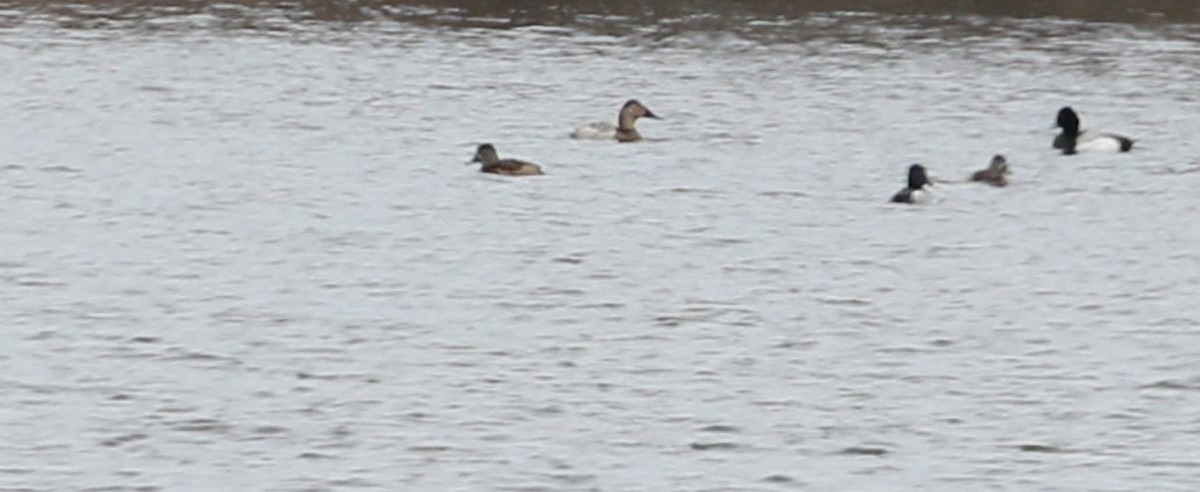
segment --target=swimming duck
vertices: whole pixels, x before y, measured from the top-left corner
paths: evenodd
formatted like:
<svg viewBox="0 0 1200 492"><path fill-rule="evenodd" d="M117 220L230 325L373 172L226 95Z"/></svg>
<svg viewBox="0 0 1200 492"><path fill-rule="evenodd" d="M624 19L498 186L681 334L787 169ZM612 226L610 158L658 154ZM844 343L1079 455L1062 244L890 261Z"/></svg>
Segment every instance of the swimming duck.
<svg viewBox="0 0 1200 492"><path fill-rule="evenodd" d="M1003 187L1007 185L1006 174L1008 174L1008 167L1006 159L1003 155L997 154L992 159L989 165L986 169L975 172L971 177L971 181L981 182L998 187Z"/></svg>
<svg viewBox="0 0 1200 492"><path fill-rule="evenodd" d="M506 175L539 175L544 174L538 165L529 162L513 159L499 159L496 151L493 145L489 144L483 144L478 146L477 151L472 161L467 164L478 163L482 163L481 172Z"/></svg>
<svg viewBox="0 0 1200 492"><path fill-rule="evenodd" d="M1134 144L1133 140L1123 136L1113 134L1085 131L1080 131L1080 121L1078 115L1069 107L1062 107L1057 116L1057 126L1062 128L1062 133L1057 136L1053 143L1053 148L1060 149L1065 156L1082 151L1128 152Z"/></svg>
<svg viewBox="0 0 1200 492"><path fill-rule="evenodd" d="M638 101L632 98L626 102L619 111L618 122L616 126L606 122L595 122L579 127L571 134L571 138L598 140L616 140L620 142L634 142L642 139L635 127L636 120L641 117L661 119Z"/></svg>
<svg viewBox="0 0 1200 492"><path fill-rule="evenodd" d="M926 174L925 168L919 164L914 164L909 167L908 176L907 187L901 190L890 200L895 203L922 204L928 204L932 202L932 195L928 188L930 184Z"/></svg>

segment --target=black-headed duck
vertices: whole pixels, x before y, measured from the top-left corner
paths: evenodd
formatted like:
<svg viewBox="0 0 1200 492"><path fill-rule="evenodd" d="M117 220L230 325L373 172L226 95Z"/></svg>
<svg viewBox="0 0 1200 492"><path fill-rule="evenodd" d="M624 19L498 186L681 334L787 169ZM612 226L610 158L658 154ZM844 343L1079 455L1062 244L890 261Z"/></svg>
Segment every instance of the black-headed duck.
<svg viewBox="0 0 1200 492"><path fill-rule="evenodd" d="M932 195L929 189L930 183L926 174L925 168L919 164L914 164L909 167L907 182L907 187L899 191L890 201L896 203L919 204L928 204L932 202Z"/></svg>
<svg viewBox="0 0 1200 492"><path fill-rule="evenodd" d="M1071 107L1062 107L1058 113L1056 122L1058 127L1062 128L1062 132L1054 139L1053 148L1061 150L1063 154L1068 155L1083 151L1102 152L1128 152L1133 147L1134 141L1129 138L1115 134L1086 131L1080 131L1080 119Z"/></svg>

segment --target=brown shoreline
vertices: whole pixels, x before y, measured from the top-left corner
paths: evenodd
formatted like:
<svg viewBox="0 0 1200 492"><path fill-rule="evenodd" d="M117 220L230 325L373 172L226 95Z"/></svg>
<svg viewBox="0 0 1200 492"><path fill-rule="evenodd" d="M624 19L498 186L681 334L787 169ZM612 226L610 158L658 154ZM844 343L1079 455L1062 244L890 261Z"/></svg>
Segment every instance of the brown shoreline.
<svg viewBox="0 0 1200 492"><path fill-rule="evenodd" d="M318 21L355 22L384 19L421 21L459 25L467 19L493 19L496 25L571 25L595 16L621 16L627 21L648 22L708 15L725 20L756 18L795 18L829 12L866 12L890 15L967 16L1022 18L1048 17L1089 21L1140 23L1200 23L1200 3L1193 0L1025 0L999 2L968 0L464 0L457 1L439 0L409 1L387 0L361 0L353 2L328 0L302 0L289 2L274 0L227 0L218 2L177 0L101 0L86 2L35 0L0 1L0 6L44 14L70 16L76 15L108 17L126 20L152 16L226 12L231 9L283 11L294 17Z"/></svg>

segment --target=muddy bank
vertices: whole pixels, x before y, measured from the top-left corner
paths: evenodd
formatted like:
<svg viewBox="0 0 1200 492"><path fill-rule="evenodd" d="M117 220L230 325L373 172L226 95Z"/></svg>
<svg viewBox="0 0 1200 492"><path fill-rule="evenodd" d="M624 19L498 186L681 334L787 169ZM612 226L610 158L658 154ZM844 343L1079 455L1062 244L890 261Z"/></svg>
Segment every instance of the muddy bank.
<svg viewBox="0 0 1200 492"><path fill-rule="evenodd" d="M313 0L297 2L239 0L215 2L200 2L179 0L70 2L24 0L0 3L11 12L4 20L10 23L28 14L50 15L72 19L85 28L89 22L137 21L165 15L211 15L237 25L238 21L247 22L267 12L294 20L360 22L386 19L450 25L475 25L508 26L598 24L597 17L640 23L687 20L692 28L722 28L733 22L743 22L748 19L786 19L833 12L858 12L890 15L967 16L1027 18L1055 17L1076 20L1135 23L1186 23L1200 21L1200 5L1190 0L1119 0L1100 2L1085 0L1034 0L1003 2L984 2L961 0L759 0L755 1L681 0L525 0L407 1L387 0L341 1Z"/></svg>

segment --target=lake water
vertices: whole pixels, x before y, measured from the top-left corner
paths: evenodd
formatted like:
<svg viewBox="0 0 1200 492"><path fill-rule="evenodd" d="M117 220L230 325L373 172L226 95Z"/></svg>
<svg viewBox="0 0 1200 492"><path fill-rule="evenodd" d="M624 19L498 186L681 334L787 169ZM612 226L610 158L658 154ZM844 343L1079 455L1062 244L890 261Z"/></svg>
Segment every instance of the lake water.
<svg viewBox="0 0 1200 492"><path fill-rule="evenodd" d="M1200 97L1200 25L1139 14L1111 24L1081 18L835 11L715 19L699 14L648 19L587 14L566 22L511 25L505 18L461 12L342 21L298 17L286 10L215 4L196 10L92 12L79 6L14 1L0 11L0 305L0 491L344 491L660 491L891 490L1192 491L1200 484ZM1084 126L1128 134L1138 141L1132 153L1061 156L1051 148L1055 112L1066 104L1079 110ZM664 118L638 122L646 142L626 144L569 140L575 125L609 119L633 96ZM547 176L506 179L463 165L480 142L544 166ZM889 204L912 162L923 162L937 179L937 203L922 208ZM962 182L996 153L1009 157L1011 186L999 189Z"/></svg>

